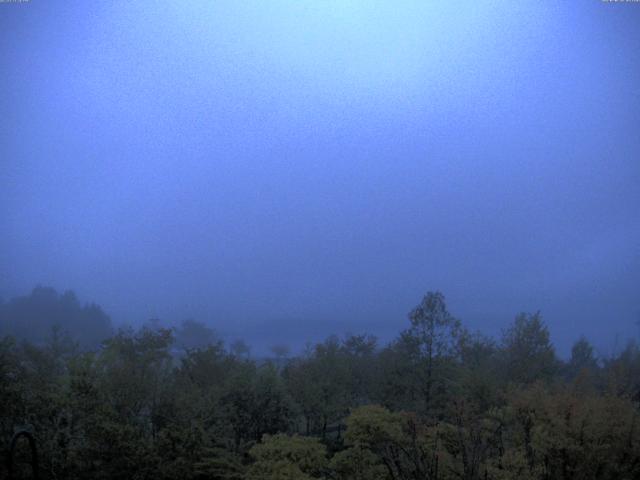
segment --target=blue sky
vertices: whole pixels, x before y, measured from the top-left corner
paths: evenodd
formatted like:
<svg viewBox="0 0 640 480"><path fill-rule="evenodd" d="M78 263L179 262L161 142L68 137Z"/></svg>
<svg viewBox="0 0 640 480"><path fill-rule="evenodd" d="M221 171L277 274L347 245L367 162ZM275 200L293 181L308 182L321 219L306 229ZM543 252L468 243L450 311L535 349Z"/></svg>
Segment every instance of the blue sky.
<svg viewBox="0 0 640 480"><path fill-rule="evenodd" d="M636 333L640 314L640 3L570 2L279 2L33 1L0 5L0 294L5 298L27 292L38 283L76 291L82 298L100 303L117 322L141 322L152 316L175 322L189 317L208 322L228 337L243 336L258 347L281 340L297 346L330 333L369 331L388 339L407 325L406 314L428 289L444 291L451 310L470 327L496 336L518 312L541 310L561 351L583 333L603 352Z"/></svg>

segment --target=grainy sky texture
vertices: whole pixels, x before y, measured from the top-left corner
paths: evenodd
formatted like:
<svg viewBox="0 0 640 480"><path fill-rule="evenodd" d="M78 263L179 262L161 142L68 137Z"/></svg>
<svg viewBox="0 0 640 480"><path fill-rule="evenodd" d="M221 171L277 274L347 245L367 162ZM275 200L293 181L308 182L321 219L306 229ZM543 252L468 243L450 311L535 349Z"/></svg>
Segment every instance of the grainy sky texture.
<svg viewBox="0 0 640 480"><path fill-rule="evenodd" d="M29 292L37 283L76 291L82 299L98 301L116 322L139 323L153 316L173 322L189 317L208 322L226 337L244 337L258 349L277 341L297 345L333 333L368 331L389 339L407 325L406 315L428 289L444 291L451 311L470 327L496 336L519 311L541 310L562 353L583 333L606 353L617 340L637 335L640 316L640 3L609 3L598 1L417 1L413 2L281 1L33 1L0 5L0 294L5 298Z"/></svg>

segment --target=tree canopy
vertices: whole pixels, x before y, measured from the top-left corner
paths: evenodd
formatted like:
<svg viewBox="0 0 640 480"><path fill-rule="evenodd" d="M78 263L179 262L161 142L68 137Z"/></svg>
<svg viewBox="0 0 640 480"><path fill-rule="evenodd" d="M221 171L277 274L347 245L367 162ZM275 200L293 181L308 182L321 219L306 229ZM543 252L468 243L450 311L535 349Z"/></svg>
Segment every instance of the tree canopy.
<svg viewBox="0 0 640 480"><path fill-rule="evenodd" d="M27 428L36 439L40 457L40 478L291 480L541 479L582 480L640 478L640 348L633 342L616 355L599 359L586 338L578 339L567 362L557 357L541 314L519 314L498 341L468 331L448 311L443 294L430 291L409 314L408 327L386 346L367 334L328 337L298 356L278 347L274 361L252 358L244 341L226 345L208 326L188 321L175 329L161 328L157 322L109 333L96 348L79 347L73 336L54 328L48 337L31 341L5 336L0 341L0 443L4 457L15 430ZM63 325L95 320L106 329L105 316L98 307L81 307L75 296L36 289L32 295L3 305L3 321L25 318L53 307L52 318L74 317ZM28 479L29 454L24 443L17 443L14 474ZM5 462L0 462L0 478L6 478Z"/></svg>

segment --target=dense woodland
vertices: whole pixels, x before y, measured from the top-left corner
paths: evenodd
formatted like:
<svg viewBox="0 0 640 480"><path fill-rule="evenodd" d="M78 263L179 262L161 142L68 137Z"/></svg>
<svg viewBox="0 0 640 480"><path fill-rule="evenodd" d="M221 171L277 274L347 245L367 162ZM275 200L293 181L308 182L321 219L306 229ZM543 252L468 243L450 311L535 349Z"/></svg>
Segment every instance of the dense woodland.
<svg viewBox="0 0 640 480"><path fill-rule="evenodd" d="M112 331L109 319L96 305L81 306L75 296L40 288L28 296L0 304L0 406L0 440L5 458L12 435L19 429L30 430L38 442L40 479L279 479L401 480L464 479L640 479L640 348L633 342L606 358L598 358L585 338L576 341L569 360L559 360L540 314L519 314L498 340L470 332L448 312L442 293L429 292L409 314L405 330L386 346L368 334L329 338L308 348L302 356L290 356L285 346L274 347L272 359L252 359L242 342L227 346L204 325L191 320L174 329L161 328L152 322L141 328ZM17 448L16 476L30 477L28 444L21 441ZM41 324L25 322L35 317L44 319ZM3 461L0 477L8 475Z"/></svg>

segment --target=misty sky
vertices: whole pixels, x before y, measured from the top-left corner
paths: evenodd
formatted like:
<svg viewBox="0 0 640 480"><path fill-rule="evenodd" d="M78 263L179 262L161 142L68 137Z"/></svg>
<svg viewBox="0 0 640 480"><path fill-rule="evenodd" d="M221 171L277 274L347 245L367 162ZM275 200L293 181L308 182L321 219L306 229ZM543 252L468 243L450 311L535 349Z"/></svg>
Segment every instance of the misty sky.
<svg viewBox="0 0 640 480"><path fill-rule="evenodd" d="M190 318L208 322L226 337L242 336L259 348L277 341L298 345L333 333L369 331L388 340L407 325L407 313L427 290L442 290L452 312L471 328L496 336L519 311L541 311L562 354L583 333L605 353L620 339L637 335L640 316L640 4L581 1L286 2L122 1L105 2L33 0L26 3L0 3L0 293L4 299L28 293L37 283L76 291L82 300L99 302L117 323L139 323L153 316L170 322Z"/></svg>

